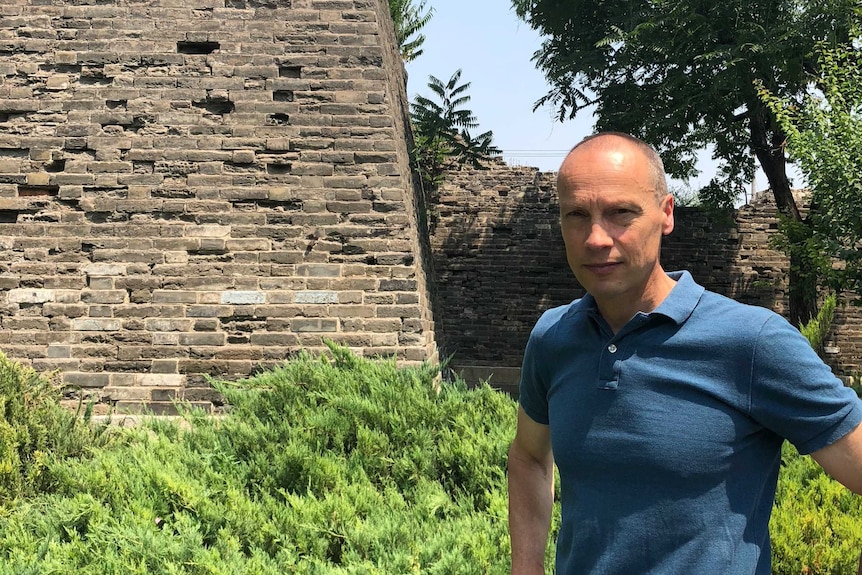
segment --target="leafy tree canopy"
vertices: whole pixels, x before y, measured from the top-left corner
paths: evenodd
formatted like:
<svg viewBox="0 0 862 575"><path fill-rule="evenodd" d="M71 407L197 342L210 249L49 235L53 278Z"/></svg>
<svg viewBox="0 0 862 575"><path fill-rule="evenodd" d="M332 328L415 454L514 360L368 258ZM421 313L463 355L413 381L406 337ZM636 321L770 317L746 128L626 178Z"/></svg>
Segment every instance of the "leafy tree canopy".
<svg viewBox="0 0 862 575"><path fill-rule="evenodd" d="M782 222L786 237L793 240L783 246L787 251L803 250L815 265L818 286L833 291L852 290L862 298L862 218L859 213L862 196L862 44L862 32L856 32L856 40L835 48L824 46L819 55L817 66L818 71L817 90L798 105L791 99L778 97L761 86L760 95L787 136L787 150L791 158L796 160L810 187L811 213L806 227L790 221Z"/></svg>
<svg viewBox="0 0 862 575"><path fill-rule="evenodd" d="M721 2L697 0L616 1L580 0L511 0L518 15L547 38L533 58L552 88L535 105L553 104L561 121L594 104L598 130L618 130L632 133L658 148L671 175L684 178L695 174L695 151L711 145L722 167L706 194L715 204L728 206L742 190L742 176L749 178L754 170L752 151L764 169L781 210L800 220L786 177L782 144L787 135L758 96L754 82L758 81L769 91L796 104L802 101L815 68L815 48L820 41L832 44L847 42L853 22L859 20L862 13L858 0L726 0Z"/></svg>

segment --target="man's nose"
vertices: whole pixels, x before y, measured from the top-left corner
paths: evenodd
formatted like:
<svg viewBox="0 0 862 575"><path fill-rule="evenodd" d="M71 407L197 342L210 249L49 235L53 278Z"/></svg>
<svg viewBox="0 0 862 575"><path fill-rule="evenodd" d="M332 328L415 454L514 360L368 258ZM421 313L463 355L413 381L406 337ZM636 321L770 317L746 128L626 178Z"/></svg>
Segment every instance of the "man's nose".
<svg viewBox="0 0 862 575"><path fill-rule="evenodd" d="M587 246L594 249L604 249L613 245L613 240L605 228L602 222L593 222L590 227L590 232L586 241Z"/></svg>

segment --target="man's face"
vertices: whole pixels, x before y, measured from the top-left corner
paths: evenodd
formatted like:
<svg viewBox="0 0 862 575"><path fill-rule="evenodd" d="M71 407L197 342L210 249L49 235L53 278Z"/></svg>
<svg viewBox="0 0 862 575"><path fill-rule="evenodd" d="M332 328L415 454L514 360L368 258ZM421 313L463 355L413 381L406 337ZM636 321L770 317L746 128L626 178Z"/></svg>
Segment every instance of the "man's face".
<svg viewBox="0 0 862 575"><path fill-rule="evenodd" d="M648 160L638 149L625 141L612 143L589 142L574 150L562 164L558 178L562 235L565 243L568 263L580 284L600 302L635 305L651 296L650 291L663 272L659 264L660 238L673 230L673 199L669 195L657 200Z"/></svg>

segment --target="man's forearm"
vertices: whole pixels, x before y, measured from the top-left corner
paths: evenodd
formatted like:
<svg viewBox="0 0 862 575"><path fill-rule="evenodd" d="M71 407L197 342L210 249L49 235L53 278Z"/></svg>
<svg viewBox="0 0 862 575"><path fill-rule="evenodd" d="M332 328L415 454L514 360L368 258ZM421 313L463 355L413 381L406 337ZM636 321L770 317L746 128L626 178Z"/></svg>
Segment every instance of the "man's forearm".
<svg viewBox="0 0 862 575"><path fill-rule="evenodd" d="M553 503L553 462L541 463L518 452L517 447L513 445L508 457L509 527L512 551L512 575L544 575L544 558L547 542Z"/></svg>

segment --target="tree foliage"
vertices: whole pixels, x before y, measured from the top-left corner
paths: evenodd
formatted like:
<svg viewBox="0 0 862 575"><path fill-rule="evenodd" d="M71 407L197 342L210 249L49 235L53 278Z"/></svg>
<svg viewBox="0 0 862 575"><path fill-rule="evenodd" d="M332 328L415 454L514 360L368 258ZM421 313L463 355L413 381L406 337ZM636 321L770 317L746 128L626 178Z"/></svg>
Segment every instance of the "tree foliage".
<svg viewBox="0 0 862 575"><path fill-rule="evenodd" d="M406 63L415 59L423 53L423 45L426 37L420 32L433 17L434 10L432 6L426 10L426 0L419 0L417 4L412 0L389 0L390 11L395 27L396 37L402 58Z"/></svg>
<svg viewBox="0 0 862 575"><path fill-rule="evenodd" d="M433 94L432 98L418 95L410 105L415 144L414 157L422 180L431 186L437 185L446 170L466 166L482 169L487 161L501 152L493 144L493 131L487 131L474 136L471 131L478 127L478 120L472 111L464 107L470 100L468 93L470 82L459 84L462 72L459 68L446 83L433 76L429 76L428 87Z"/></svg>
<svg viewBox="0 0 862 575"><path fill-rule="evenodd" d="M759 96L756 82L769 92L798 106L803 102L817 73L816 48L824 43L831 46L847 43L862 14L858 0L728 0L721 2L694 0L621 1L575 0L512 0L517 14L547 38L533 58L552 88L536 105L553 104L561 121L595 105L597 129L627 131L657 147L671 176L685 178L695 174L695 152L710 145L721 169L701 194L705 202L730 207L754 172L753 154L764 171L780 210L795 222L804 221L787 178L784 144L788 134ZM791 315L795 321L809 319L816 308L812 301L800 301L791 293ZM797 269L809 266L806 262L797 263Z"/></svg>
<svg viewBox="0 0 862 575"><path fill-rule="evenodd" d="M862 217L859 212L862 195L862 50L858 43L862 33L856 32L857 44L849 43L835 48L823 46L820 52L817 67L817 92L806 96L800 104L786 98L781 98L761 86L760 95L787 136L787 150L805 176L809 184L811 210L807 227L800 227L792 222L782 221L782 229L787 240L782 246L786 251L803 250L812 262L817 286L835 292L850 290L862 298Z"/></svg>

